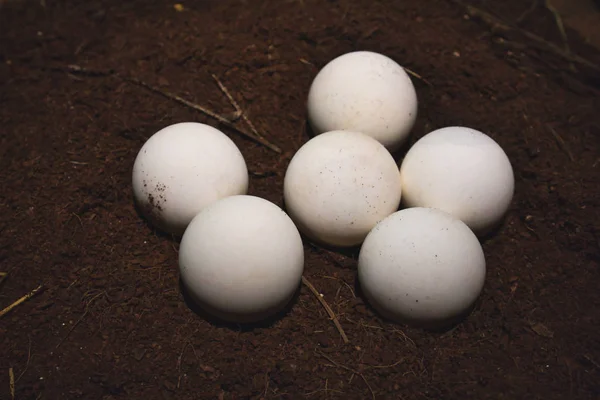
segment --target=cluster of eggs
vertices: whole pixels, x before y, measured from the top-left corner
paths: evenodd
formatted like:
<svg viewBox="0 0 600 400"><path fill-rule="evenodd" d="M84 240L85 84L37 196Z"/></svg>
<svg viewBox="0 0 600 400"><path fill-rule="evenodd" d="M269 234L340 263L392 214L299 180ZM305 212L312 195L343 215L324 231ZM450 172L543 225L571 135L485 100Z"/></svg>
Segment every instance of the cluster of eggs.
<svg viewBox="0 0 600 400"><path fill-rule="evenodd" d="M453 323L467 314L483 288L486 272L485 257L478 237L487 234L500 223L511 202L515 185L511 163L502 148L486 134L466 127L446 127L428 133L409 148L399 167L392 154L405 144L417 117L417 95L411 80L403 68L386 55L361 50L343 55L329 62L312 81L307 102L308 120L315 135L293 155L285 173L283 193L285 210L262 198L247 195L249 178L246 164L240 151L225 134L207 125L189 122L172 125L157 132L141 147L133 168L133 191L140 210L155 226L170 234L182 236L179 252L179 270L184 287L199 306L220 319L241 323L266 319L284 308L298 289L304 269L304 254L301 234L313 242L336 248L359 246L358 280L367 301L383 316L394 321L434 327Z"/></svg>

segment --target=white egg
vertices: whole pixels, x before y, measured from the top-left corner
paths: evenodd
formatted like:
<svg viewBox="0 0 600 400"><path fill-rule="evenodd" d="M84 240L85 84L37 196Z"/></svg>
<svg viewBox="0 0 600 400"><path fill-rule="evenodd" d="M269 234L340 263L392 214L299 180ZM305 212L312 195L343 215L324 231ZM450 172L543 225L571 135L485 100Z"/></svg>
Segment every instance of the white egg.
<svg viewBox="0 0 600 400"><path fill-rule="evenodd" d="M300 284L304 266L303 246L300 234L292 221L283 210L276 205L262 198L240 194L220 200L207 207L192 220L182 238L179 251L179 268L182 281L192 298L206 311L224 320L240 323L254 322L273 316L287 305Z"/></svg>
<svg viewBox="0 0 600 400"><path fill-rule="evenodd" d="M331 131L314 137L306 143L296 152L287 169L284 181L284 197L286 209L302 233L311 239L327 245L339 247L359 245L371 229L381 220L398 209L401 197L401 187L398 167L391 155L378 141L362 133L347 131Z"/></svg>
<svg viewBox="0 0 600 400"><path fill-rule="evenodd" d="M369 233L360 250L358 265L358 278L362 290L369 303L382 315L394 321L430 328L441 328L458 321L467 314L483 288L486 271L484 253L476 236L463 222L437 209L421 208L411 208L396 212L382 221Z"/></svg>
<svg viewBox="0 0 600 400"><path fill-rule="evenodd" d="M245 161L240 151L230 138L220 131L208 125L191 122L185 122L168 126L152 135L141 148L134 163L132 180L134 197L142 213L158 228L168 233L180 236L194 216L208 205L219 199L233 195L246 194L248 186L248 173Z"/></svg>
<svg viewBox="0 0 600 400"><path fill-rule="evenodd" d="M390 58L378 53L367 51L358 51L342 55L334 59L321 69L314 79L310 88L307 102L309 122L315 134L336 130L346 130L362 132L376 139L391 151L395 151L405 142L415 122L417 114L417 96L412 81L403 68Z"/></svg>
<svg viewBox="0 0 600 400"><path fill-rule="evenodd" d="M408 207L430 207L445 211L462 220L478 235L485 235L499 224L510 205L514 190L514 177L511 163L502 148L490 137L476 130L463 127L446 127L427 134L413 145L404 158L400 170L403 194L403 203Z"/></svg>

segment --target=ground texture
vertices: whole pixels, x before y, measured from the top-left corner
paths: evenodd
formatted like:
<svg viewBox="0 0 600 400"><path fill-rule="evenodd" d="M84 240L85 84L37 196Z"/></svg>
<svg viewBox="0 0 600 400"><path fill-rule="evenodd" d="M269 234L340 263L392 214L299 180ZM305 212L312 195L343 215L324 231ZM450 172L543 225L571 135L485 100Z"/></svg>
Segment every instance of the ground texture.
<svg viewBox="0 0 600 400"><path fill-rule="evenodd" d="M15 399L431 399L591 399L600 396L599 198L600 158L600 56L567 29L570 51L587 60L568 56L552 14L542 7L525 15L531 4L518 0L461 2L446 0L395 1L301 0L183 2L109 1L1 1L0 11L0 271L8 273L0 285L0 309L42 284L39 293L0 318L0 399L11 399L9 370L14 374ZM487 132L504 147L514 166L517 192L503 228L484 243L488 269L485 288L473 313L452 331L431 333L382 321L365 303L356 289L356 258L306 245L306 276L330 303L350 341L346 345L316 297L304 286L288 315L270 324L241 329L209 322L186 306L178 284L177 241L153 231L136 213L131 196L131 168L143 141L166 124L198 120L218 126L240 146L252 174L250 192L281 205L283 174L293 152L308 139L305 127L305 101L312 78L325 63L344 52L363 49L385 53L423 78L413 77L421 104L412 142L434 128L461 124ZM234 110L210 75L218 76L263 135L282 149L281 155L245 138L208 117L142 86L138 80L224 114Z"/></svg>

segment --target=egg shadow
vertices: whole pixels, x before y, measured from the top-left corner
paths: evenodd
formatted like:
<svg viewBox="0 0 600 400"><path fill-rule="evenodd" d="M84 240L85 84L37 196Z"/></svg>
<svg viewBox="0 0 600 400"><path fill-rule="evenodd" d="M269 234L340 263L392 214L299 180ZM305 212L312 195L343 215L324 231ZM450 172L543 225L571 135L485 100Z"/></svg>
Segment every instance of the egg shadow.
<svg viewBox="0 0 600 400"><path fill-rule="evenodd" d="M192 296L181 278L179 280L179 289L185 304L192 312L212 325L216 327L226 328L234 331L243 332L250 332L256 329L270 328L276 323L289 315L292 309L296 304L300 295L301 281L294 293L283 309L272 315L259 321L246 323L236 323L220 318L213 313L206 307L201 306Z"/></svg>
<svg viewBox="0 0 600 400"><path fill-rule="evenodd" d="M147 228L159 238L164 239L171 241L175 243L180 243L181 237L169 233L162 230L155 225L146 215L143 211L140 205L134 199L134 208L139 218Z"/></svg>
<svg viewBox="0 0 600 400"><path fill-rule="evenodd" d="M403 160L408 152L415 142L413 139L414 135L412 132L403 143L396 149L390 151L390 155L391 154L398 167L400 167Z"/></svg>
<svg viewBox="0 0 600 400"><path fill-rule="evenodd" d="M305 119L304 126L303 139L305 139L305 138L309 140L317 136L311 125L311 124L309 119L307 115Z"/></svg>
<svg viewBox="0 0 600 400"><path fill-rule="evenodd" d="M398 326L402 326L415 329L419 329L434 334L444 334L454 330L467 319L480 302L479 298L467 309L453 318L432 323L425 322L421 320L412 319L396 320L389 317L375 308L368 300L359 282L358 275L355 276L354 289L355 295L361 299L368 310L383 322Z"/></svg>
<svg viewBox="0 0 600 400"><path fill-rule="evenodd" d="M301 237L303 244L307 245L315 251L317 252L321 252L324 250L340 254L353 259L353 260L357 260L362 244L357 245L349 247L332 246L325 243L320 242L308 236L301 230L296 222L292 219ZM285 201L285 198L282 194L281 199L282 209L289 217L290 215L287 209Z"/></svg>
<svg viewBox="0 0 600 400"><path fill-rule="evenodd" d="M329 245L315 241L301 234L303 241L311 248L318 253L325 254L325 256L330 256L325 252L330 252L339 254L353 260L355 262L357 262L360 251L361 245L358 245L350 247L338 247ZM348 268L340 265L334 260L336 265L341 268L347 269L351 269L356 270L355 268Z"/></svg>
<svg viewBox="0 0 600 400"><path fill-rule="evenodd" d="M480 242L483 245L498 236L501 231L505 228L507 224L507 220L505 216L491 228L485 232L479 235L477 235Z"/></svg>

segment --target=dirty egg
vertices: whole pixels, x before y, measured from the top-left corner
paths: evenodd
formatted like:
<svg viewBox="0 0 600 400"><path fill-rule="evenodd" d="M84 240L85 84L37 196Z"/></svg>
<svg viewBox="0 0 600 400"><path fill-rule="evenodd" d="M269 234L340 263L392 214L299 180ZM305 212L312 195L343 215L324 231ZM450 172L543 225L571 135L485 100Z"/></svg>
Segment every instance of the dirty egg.
<svg viewBox="0 0 600 400"><path fill-rule="evenodd" d="M287 169L284 180L284 198L286 209L302 233L314 240L332 246L348 247L360 244L371 229L381 220L398 209L401 197L399 170L393 158L383 145L371 137L360 132L342 131L330 131L314 137L302 146L293 157Z"/></svg>
<svg viewBox="0 0 600 400"><path fill-rule="evenodd" d="M245 161L237 146L222 132L208 125L192 122L185 122L168 126L152 135L141 148L135 160L132 176L133 195L141 213L156 227L168 233L180 236L194 216L206 206L226 196L246 194L248 186L248 173Z"/></svg>
<svg viewBox="0 0 600 400"><path fill-rule="evenodd" d="M432 328L441 328L456 322L465 316L478 297L483 287L486 273L486 264L483 251L477 237L463 222L444 212L436 209L415 207L398 211L380 222L367 236L361 248L358 263L358 278L362 290L369 303L382 315L394 321Z"/></svg>

